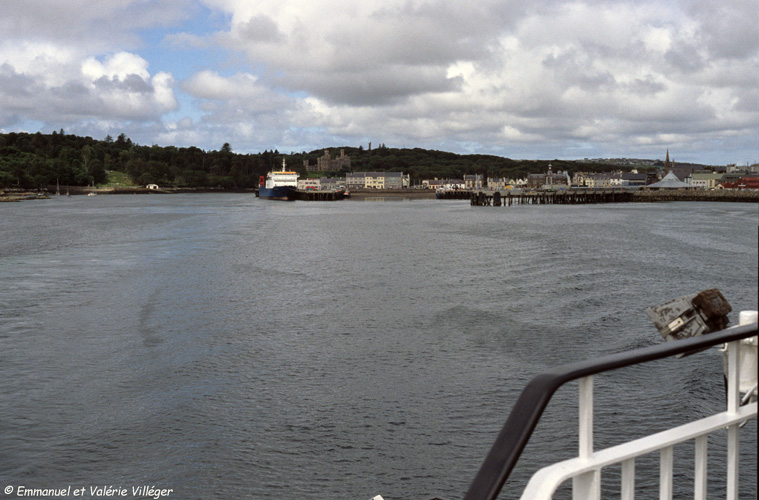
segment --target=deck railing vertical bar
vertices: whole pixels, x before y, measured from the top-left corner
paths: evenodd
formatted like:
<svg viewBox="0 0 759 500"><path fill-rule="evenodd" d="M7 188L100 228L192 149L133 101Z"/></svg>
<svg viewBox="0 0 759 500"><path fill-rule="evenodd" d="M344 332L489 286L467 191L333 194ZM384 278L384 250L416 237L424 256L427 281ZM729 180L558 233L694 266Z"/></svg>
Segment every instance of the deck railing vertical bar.
<svg viewBox="0 0 759 500"><path fill-rule="evenodd" d="M621 487L621 500L634 500L635 496L635 459L627 459L622 464Z"/></svg>
<svg viewBox="0 0 759 500"><path fill-rule="evenodd" d="M738 500L738 474L739 470L738 463L739 433L739 424L734 424L729 426L727 435L728 443L727 451L728 455L727 466L727 492L726 496L727 500Z"/></svg>
<svg viewBox="0 0 759 500"><path fill-rule="evenodd" d="M596 470L587 473L575 476L572 479L573 500L600 500L600 470Z"/></svg>
<svg viewBox="0 0 759 500"><path fill-rule="evenodd" d="M592 455L594 447L593 442L593 376L589 376L579 379L579 458L588 458Z"/></svg>
<svg viewBox="0 0 759 500"><path fill-rule="evenodd" d="M662 449L660 453L660 500L672 500L673 496L673 462L674 450L672 446L669 446Z"/></svg>
<svg viewBox="0 0 759 500"><path fill-rule="evenodd" d="M593 452L593 376L588 376L579 379L579 397L578 395L579 409L578 455L580 459L592 457ZM573 478L573 500L600 500L600 471L592 471Z"/></svg>
<svg viewBox="0 0 759 500"><path fill-rule="evenodd" d="M708 435L700 436L695 439L695 463L694 486L694 500L706 500L707 482L707 463L708 441Z"/></svg>
<svg viewBox="0 0 759 500"><path fill-rule="evenodd" d="M727 411L731 413L735 413L740 405L739 384L739 355L740 341L734 341L727 344L728 367L727 380Z"/></svg>
<svg viewBox="0 0 759 500"><path fill-rule="evenodd" d="M727 487L726 496L727 500L738 500L738 479L739 469L738 465L739 443L739 424L729 425L727 436ZM732 414L736 413L740 404L739 381L739 359L740 341L728 342L727 348L728 368L726 393L727 391L727 411Z"/></svg>

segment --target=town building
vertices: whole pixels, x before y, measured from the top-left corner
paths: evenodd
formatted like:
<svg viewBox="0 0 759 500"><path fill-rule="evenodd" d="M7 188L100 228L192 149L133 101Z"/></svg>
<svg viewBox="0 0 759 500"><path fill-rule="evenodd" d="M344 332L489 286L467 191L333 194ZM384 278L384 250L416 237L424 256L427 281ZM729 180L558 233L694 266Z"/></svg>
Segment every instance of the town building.
<svg viewBox="0 0 759 500"><path fill-rule="evenodd" d="M421 185L423 189L443 189L445 185L445 180L438 179L434 179L430 180L426 179L422 181Z"/></svg>
<svg viewBox="0 0 759 500"><path fill-rule="evenodd" d="M666 174L673 173L677 179L691 187L692 179L692 174L696 171L698 167L690 165L677 165L674 159L670 160L670 156L667 148L666 157L664 163L664 173Z"/></svg>
<svg viewBox="0 0 759 500"><path fill-rule="evenodd" d="M623 186L623 179L622 172L613 172L607 173L600 173L594 174L590 177L591 183L588 187L599 188L613 188Z"/></svg>
<svg viewBox="0 0 759 500"><path fill-rule="evenodd" d="M568 173L566 171L554 173L552 170L552 165L549 164L547 173L543 174L529 174L527 181L527 187L535 189L563 189L569 187L571 184L571 180Z"/></svg>
<svg viewBox="0 0 759 500"><path fill-rule="evenodd" d="M344 188L346 184L346 178L303 178L298 180L297 188L300 190L330 191L334 191L340 188Z"/></svg>
<svg viewBox="0 0 759 500"><path fill-rule="evenodd" d="M680 165L682 166L673 166L670 171L680 180L685 183L689 185L691 184L693 179L692 174L698 169L693 166Z"/></svg>
<svg viewBox="0 0 759 500"><path fill-rule="evenodd" d="M401 172L357 172L346 174L346 185L349 190L368 189L402 189L408 187L410 180L410 175L405 175Z"/></svg>
<svg viewBox="0 0 759 500"><path fill-rule="evenodd" d="M517 180L505 178L488 178L487 183L488 189L494 191L514 188L522 185L527 181L521 180Z"/></svg>
<svg viewBox="0 0 759 500"><path fill-rule="evenodd" d="M725 181L723 180L721 184L717 185L716 189L733 189L742 190L746 189L755 190L759 190L759 177L746 175L747 176L742 177L739 179L731 181Z"/></svg>
<svg viewBox="0 0 759 500"><path fill-rule="evenodd" d="M669 152L667 147L666 153L666 157L664 163L664 169L666 170L670 170L674 168L674 161L670 161Z"/></svg>
<svg viewBox="0 0 759 500"><path fill-rule="evenodd" d="M346 185L346 178L342 177L334 177L332 178L321 178L320 181L321 189L324 191L334 191L340 189L345 189Z"/></svg>
<svg viewBox="0 0 759 500"><path fill-rule="evenodd" d="M724 174L720 173L693 173L692 176L691 186L695 188L706 189L714 189L722 180Z"/></svg>
<svg viewBox="0 0 759 500"><path fill-rule="evenodd" d="M664 176L661 181L649 185L646 187L653 189L676 189L689 188L693 186L680 180L673 172L670 172Z"/></svg>
<svg viewBox="0 0 759 500"><path fill-rule="evenodd" d="M346 173L346 186L349 190L353 190L364 189L366 180L364 172L358 172L354 173Z"/></svg>
<svg viewBox="0 0 759 500"><path fill-rule="evenodd" d="M742 172L730 172L723 175L720 181L722 184L729 183L739 183L742 178L746 176L746 174Z"/></svg>
<svg viewBox="0 0 759 500"><path fill-rule="evenodd" d="M617 171L609 173L577 172L572 177L572 186L578 187L599 188L629 187L644 186L649 183L657 181L657 178L652 178L648 173L640 173L635 170L628 172Z"/></svg>
<svg viewBox="0 0 759 500"><path fill-rule="evenodd" d="M465 188L470 190L481 189L484 187L483 175L479 174L474 175L464 175L464 182Z"/></svg>
<svg viewBox="0 0 759 500"><path fill-rule="evenodd" d="M726 173L742 173L755 174L759 174L759 164L755 164L743 166L740 166L735 164L731 164L726 166Z"/></svg>
<svg viewBox="0 0 759 500"><path fill-rule="evenodd" d="M645 186L648 181L648 174L635 172L626 172L622 174L622 186L627 186L631 187L640 186Z"/></svg>
<svg viewBox="0 0 759 500"><path fill-rule="evenodd" d="M465 184L463 179L436 179L429 180L421 180L421 187L424 189L432 189L461 190L465 189Z"/></svg>
<svg viewBox="0 0 759 500"><path fill-rule="evenodd" d="M308 178L299 178L297 182L297 189L302 191L309 190L314 190L318 191L321 190L321 184L320 179Z"/></svg>

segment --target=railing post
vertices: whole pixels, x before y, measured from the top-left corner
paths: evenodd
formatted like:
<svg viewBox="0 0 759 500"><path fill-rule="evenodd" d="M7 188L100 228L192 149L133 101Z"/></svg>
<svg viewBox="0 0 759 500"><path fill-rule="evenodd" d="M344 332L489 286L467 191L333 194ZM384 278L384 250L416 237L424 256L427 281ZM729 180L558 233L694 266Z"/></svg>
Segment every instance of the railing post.
<svg viewBox="0 0 759 500"><path fill-rule="evenodd" d="M668 446L660 451L660 500L672 500L673 490L673 446Z"/></svg>
<svg viewBox="0 0 759 500"><path fill-rule="evenodd" d="M593 452L593 376L588 376L579 379L579 458L590 458Z"/></svg>
<svg viewBox="0 0 759 500"><path fill-rule="evenodd" d="M739 361L740 341L734 341L727 344L727 363L728 367L727 374L727 412L733 414L738 411L740 404L739 379ZM726 496L727 500L737 500L738 496L738 482L739 424L733 424L728 427L727 446L727 489Z"/></svg>
<svg viewBox="0 0 759 500"><path fill-rule="evenodd" d="M579 378L579 458L584 459L590 459L593 453L593 376ZM600 500L600 470L595 470L578 476L573 478L573 500Z"/></svg>
<svg viewBox="0 0 759 500"><path fill-rule="evenodd" d="M708 440L708 436L706 435L695 438L695 457L694 500L706 500L707 496L707 462Z"/></svg>
<svg viewBox="0 0 759 500"><path fill-rule="evenodd" d="M621 492L621 500L634 500L635 496L635 459L631 458L622 462Z"/></svg>

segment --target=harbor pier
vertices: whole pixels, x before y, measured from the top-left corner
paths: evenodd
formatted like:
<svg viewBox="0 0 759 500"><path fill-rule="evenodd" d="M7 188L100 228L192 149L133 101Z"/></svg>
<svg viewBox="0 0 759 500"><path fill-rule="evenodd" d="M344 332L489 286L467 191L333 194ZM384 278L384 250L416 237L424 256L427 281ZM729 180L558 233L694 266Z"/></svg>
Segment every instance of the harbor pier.
<svg viewBox="0 0 759 500"><path fill-rule="evenodd" d="M466 198L462 195L461 191L455 193L453 197L447 199L469 199L472 206L546 205L559 204L567 205L640 202L705 201L714 202L738 202L759 203L759 191L753 190L705 190L695 189L655 190L642 188L634 190L626 189L595 189L548 191L541 191L499 192L469 191Z"/></svg>
<svg viewBox="0 0 759 500"><path fill-rule="evenodd" d="M531 205L567 204L573 205L578 204L619 203L633 201L634 195L632 191L624 190L599 190L587 191L538 191L514 193L509 192L504 194L498 191L489 194L481 191L476 193L472 192L470 198L471 206L509 206L526 204Z"/></svg>

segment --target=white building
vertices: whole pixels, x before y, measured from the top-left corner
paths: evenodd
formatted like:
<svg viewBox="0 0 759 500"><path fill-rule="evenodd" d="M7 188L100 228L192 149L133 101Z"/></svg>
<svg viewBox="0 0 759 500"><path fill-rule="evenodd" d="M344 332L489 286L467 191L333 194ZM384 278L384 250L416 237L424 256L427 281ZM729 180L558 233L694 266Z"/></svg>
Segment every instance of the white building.
<svg viewBox="0 0 759 500"><path fill-rule="evenodd" d="M312 178L305 178L303 179L299 179L297 183L297 189L303 191L309 190L313 190L317 191L321 190L321 180Z"/></svg>

